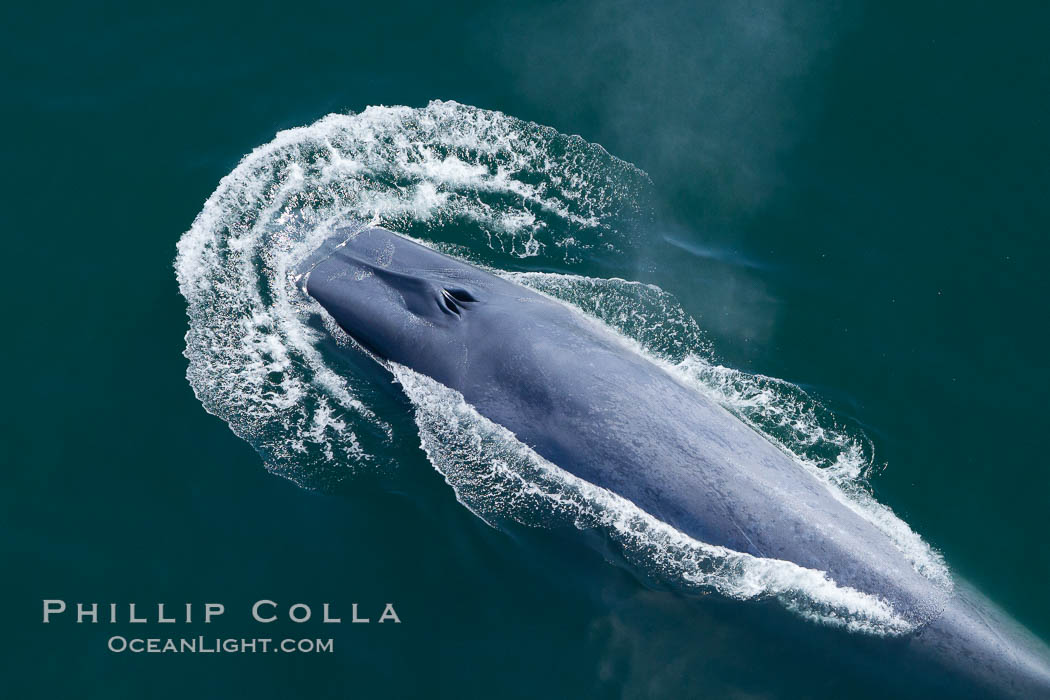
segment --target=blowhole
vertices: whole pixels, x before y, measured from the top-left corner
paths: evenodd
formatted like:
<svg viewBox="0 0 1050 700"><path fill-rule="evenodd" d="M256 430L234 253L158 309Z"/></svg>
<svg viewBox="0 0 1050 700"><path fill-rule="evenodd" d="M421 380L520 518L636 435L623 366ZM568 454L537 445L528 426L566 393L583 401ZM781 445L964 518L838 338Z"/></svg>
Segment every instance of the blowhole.
<svg viewBox="0 0 1050 700"><path fill-rule="evenodd" d="M477 300L467 290L459 288L444 289L444 291L455 300L459 302L474 302Z"/></svg>
<svg viewBox="0 0 1050 700"><path fill-rule="evenodd" d="M441 302L446 310L455 314L460 315L460 308L455 297L447 290L442 289L441 298Z"/></svg>

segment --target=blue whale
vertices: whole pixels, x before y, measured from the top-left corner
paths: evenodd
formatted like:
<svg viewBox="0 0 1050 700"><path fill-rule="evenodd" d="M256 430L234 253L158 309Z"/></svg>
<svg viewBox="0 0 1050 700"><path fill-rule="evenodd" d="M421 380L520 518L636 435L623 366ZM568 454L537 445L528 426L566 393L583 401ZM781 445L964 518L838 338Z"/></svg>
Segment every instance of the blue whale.
<svg viewBox="0 0 1050 700"><path fill-rule="evenodd" d="M504 427L546 459L582 479L620 495L648 513L697 540L826 572L836 583L882 598L915 629L886 643L887 650L916 659L931 673L962 680L962 690L975 696L1050 697L1050 666L1046 647L962 585L950 593L920 574L890 538L831 492L827 486L749 426L629 346L608 329L555 300L380 228L336 232L298 268L305 290L357 343L382 360L396 362L456 390L484 417Z"/></svg>

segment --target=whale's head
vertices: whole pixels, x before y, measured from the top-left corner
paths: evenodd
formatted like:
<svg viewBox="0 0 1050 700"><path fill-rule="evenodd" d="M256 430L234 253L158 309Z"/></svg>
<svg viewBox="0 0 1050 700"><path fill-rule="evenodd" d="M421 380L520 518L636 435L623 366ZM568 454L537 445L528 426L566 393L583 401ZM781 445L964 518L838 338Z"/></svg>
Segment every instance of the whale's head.
<svg viewBox="0 0 1050 700"><path fill-rule="evenodd" d="M301 284L309 296L316 300L339 326L359 344L381 359L393 361L445 381L453 379L469 351L468 339L478 335L485 308L505 294L507 283L492 275L383 229L370 228L356 233L341 232L328 240L300 266Z"/></svg>

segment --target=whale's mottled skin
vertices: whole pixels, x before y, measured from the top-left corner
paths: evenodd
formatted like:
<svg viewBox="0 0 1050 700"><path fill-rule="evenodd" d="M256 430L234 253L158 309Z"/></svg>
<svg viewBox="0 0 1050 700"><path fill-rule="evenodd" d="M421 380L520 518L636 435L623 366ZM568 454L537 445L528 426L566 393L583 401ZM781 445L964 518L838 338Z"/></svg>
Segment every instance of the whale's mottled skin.
<svg viewBox="0 0 1050 700"><path fill-rule="evenodd" d="M505 427L542 456L579 477L625 497L644 510L698 540L827 572L835 582L887 599L901 615L918 625L918 632L886 644L930 659L930 673L949 673L966 679L975 694L1050 698L1050 676L1043 646L1022 631L996 621L977 595L948 594L919 573L889 538L831 493L825 485L747 425L628 346L607 329L558 302L383 229L371 228L357 232L343 231L330 238L300 268L306 290L350 336L375 355L418 371L461 393L483 416Z"/></svg>

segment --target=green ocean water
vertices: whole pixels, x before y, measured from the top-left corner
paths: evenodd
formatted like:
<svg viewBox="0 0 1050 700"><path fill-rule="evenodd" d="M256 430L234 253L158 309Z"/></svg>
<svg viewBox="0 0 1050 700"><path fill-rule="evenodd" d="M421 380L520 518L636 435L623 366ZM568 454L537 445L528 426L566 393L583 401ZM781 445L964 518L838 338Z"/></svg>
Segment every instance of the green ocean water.
<svg viewBox="0 0 1050 700"><path fill-rule="evenodd" d="M186 378L187 307L172 272L177 243L225 174L278 131L379 104L423 107L434 99L452 100L579 135L649 174L652 221L616 254L588 254L575 264L507 258L513 269L629 277L667 289L698 323L722 365L797 383L872 447L874 494L943 554L955 575L972 583L1042 639L1050 639L1047 467L1045 463L1048 184L1046 8L1035 4L718 3L359 6L10 7L3 11L5 200L8 400L4 402L2 524L5 618L0 689L6 697L730 697L869 697L928 693L921 669L887 666L880 641L804 622L770 601L738 602L656 588L563 530L492 529L464 507L418 447L409 406L395 386L378 390L397 439L383 450L397 469L360 472L318 491L268 473L257 451L203 409ZM144 634L131 625L40 624L41 599L93 602L224 602L228 613L211 627L172 625L178 635L333 637L335 653L303 655L117 655L105 650L112 634ZM348 608L355 601L374 618L393 600L401 625L252 624L246 610L259 598Z"/></svg>

